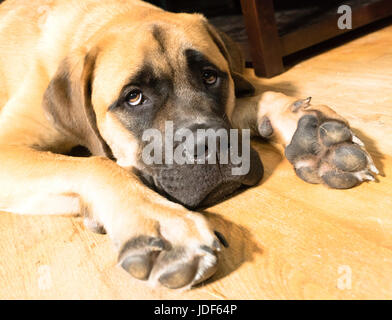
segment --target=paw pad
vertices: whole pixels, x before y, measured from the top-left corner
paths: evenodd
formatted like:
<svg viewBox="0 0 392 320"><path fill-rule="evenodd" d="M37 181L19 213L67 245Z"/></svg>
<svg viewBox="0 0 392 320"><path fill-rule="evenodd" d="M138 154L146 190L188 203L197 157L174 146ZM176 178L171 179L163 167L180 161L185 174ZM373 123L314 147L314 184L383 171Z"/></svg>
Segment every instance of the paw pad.
<svg viewBox="0 0 392 320"><path fill-rule="evenodd" d="M164 273L159 277L159 281L162 285L171 289L176 289L181 288L192 282L196 275L197 271L197 261L191 261L190 263L184 264L180 264L176 265L170 270Z"/></svg>
<svg viewBox="0 0 392 320"><path fill-rule="evenodd" d="M350 188L365 180L375 180L370 172L378 174L378 170L376 169L370 156L363 148L363 144L351 131L347 125L340 121L330 120L321 123L318 116L309 114L300 118L298 125L291 142L285 149L285 154L287 158L294 166L297 175L302 179L310 183L324 183L333 188L342 189Z"/></svg>
<svg viewBox="0 0 392 320"><path fill-rule="evenodd" d="M140 280L147 280L151 271L153 262L153 255L151 252L150 254L138 255L131 256L125 257L121 263L121 267L128 272L134 277Z"/></svg>
<svg viewBox="0 0 392 320"><path fill-rule="evenodd" d="M318 153L320 149L320 145L318 139L318 125L319 123L317 117L312 115L305 115L299 120L296 132L294 134L291 143L286 147L285 152L286 157L292 164L299 157L303 155L314 155Z"/></svg>
<svg viewBox="0 0 392 320"><path fill-rule="evenodd" d="M329 121L322 124L319 129L320 138L323 144L328 147L342 142L351 140L352 136L351 131L346 125L340 122L334 121Z"/></svg>
<svg viewBox="0 0 392 320"><path fill-rule="evenodd" d="M140 236L135 238L134 238L127 242L120 251L119 258L119 263L123 269L130 273L134 277L141 280L147 280L149 276L153 266L155 260L160 251L161 251L165 248L165 244L163 240L155 237L145 236Z"/></svg>

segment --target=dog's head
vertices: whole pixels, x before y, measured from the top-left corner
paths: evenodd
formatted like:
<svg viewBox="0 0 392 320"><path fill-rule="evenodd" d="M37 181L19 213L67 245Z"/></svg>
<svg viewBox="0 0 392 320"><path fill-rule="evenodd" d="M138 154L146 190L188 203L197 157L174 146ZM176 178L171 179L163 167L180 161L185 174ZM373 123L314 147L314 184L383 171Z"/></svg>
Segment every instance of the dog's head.
<svg viewBox="0 0 392 320"><path fill-rule="evenodd" d="M166 196L189 207L203 206L215 202L238 189L242 185L254 185L261 179L263 172L261 162L256 152L251 147L247 155L243 152L241 161L232 161L232 150L242 149L242 137L238 136L239 146L231 139L229 119L235 105L235 96L253 92L253 86L241 76L243 61L237 47L217 31L201 15L158 13L129 23L128 17L118 17L83 47L72 53L59 67L44 96L44 108L58 129L89 149L93 155L113 156L121 167L131 169L139 175L144 182ZM246 170L235 173L235 168L244 167L244 161L248 162ZM228 161L221 161L226 151ZM210 147L210 142L217 143L215 149Z"/></svg>

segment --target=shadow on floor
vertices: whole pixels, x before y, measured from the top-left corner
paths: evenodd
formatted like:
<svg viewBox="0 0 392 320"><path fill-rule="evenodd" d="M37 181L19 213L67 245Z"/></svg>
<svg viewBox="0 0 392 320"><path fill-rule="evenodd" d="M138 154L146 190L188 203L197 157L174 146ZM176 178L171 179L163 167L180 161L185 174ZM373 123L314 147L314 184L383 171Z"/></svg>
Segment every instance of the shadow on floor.
<svg viewBox="0 0 392 320"><path fill-rule="evenodd" d="M226 277L236 270L242 265L247 262L253 262L255 254L262 254L263 250L253 237L249 230L226 219L222 216L209 211L201 212L206 215L212 227L224 236L228 244L228 248L222 248L222 251L220 255L220 262L218 270L214 276L208 280L198 285L201 286L214 282Z"/></svg>

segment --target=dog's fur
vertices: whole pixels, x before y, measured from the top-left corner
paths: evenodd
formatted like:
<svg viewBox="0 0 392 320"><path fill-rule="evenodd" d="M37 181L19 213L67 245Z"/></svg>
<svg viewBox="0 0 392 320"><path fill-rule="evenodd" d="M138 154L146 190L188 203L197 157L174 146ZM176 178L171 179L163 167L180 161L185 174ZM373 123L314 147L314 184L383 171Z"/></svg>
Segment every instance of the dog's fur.
<svg viewBox="0 0 392 320"><path fill-rule="evenodd" d="M108 233L119 253L119 263L135 277L172 288L188 287L211 276L216 270L220 245L204 216L187 209L205 203L206 199L215 201L232 192L242 184L255 185L262 176L261 163L255 151L251 152L251 171L246 177L232 178L225 168L177 166L160 168L145 166L140 159L143 130L151 127L162 131L165 120L173 120L176 127L204 126L209 127L251 129L252 134L264 137L286 146L286 155L301 178L312 183L323 183L336 188L351 187L370 176L366 168L376 171L368 154L353 142L361 143L351 132L346 121L326 106L310 106L310 99L299 100L274 92L266 92L259 96L243 97L253 92L253 87L243 75L244 62L236 45L210 25L200 14L173 14L137 0L67 0L8 0L0 6L0 167L0 210L22 214L84 214L87 227ZM124 105L127 89L137 86L150 99L144 105L131 108ZM219 83L207 88L199 77L205 66L217 72ZM93 156L85 158L64 155L79 144L87 148Z"/></svg>

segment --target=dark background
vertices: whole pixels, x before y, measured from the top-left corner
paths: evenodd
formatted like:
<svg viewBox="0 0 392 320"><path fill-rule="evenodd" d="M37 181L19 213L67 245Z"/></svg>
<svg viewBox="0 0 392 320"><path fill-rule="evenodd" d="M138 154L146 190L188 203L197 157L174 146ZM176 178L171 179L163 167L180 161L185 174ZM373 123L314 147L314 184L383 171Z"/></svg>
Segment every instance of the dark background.
<svg viewBox="0 0 392 320"><path fill-rule="evenodd" d="M150 2L167 10L175 12L200 12L205 14L206 16L211 17L219 15L236 14L241 14L240 0L147 0ZM324 0L320 1L314 0L274 0L274 6L277 11L282 10L298 9L303 8L316 7L322 10L327 10L345 2L340 0Z"/></svg>

